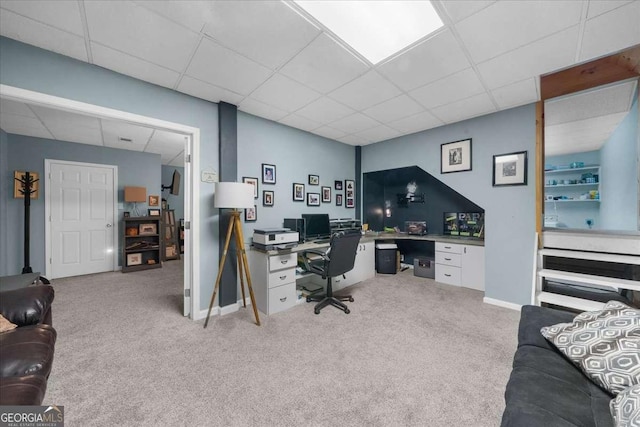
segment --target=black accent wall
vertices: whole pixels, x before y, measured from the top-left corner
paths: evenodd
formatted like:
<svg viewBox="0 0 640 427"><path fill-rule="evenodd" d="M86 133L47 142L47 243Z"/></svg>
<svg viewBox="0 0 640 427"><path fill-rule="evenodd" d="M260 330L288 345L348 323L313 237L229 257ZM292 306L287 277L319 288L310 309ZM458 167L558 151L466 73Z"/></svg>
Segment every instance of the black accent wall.
<svg viewBox="0 0 640 427"><path fill-rule="evenodd" d="M365 173L363 177L363 223L368 223L371 230L382 231L384 227L399 227L401 231L405 231L405 221L427 221L428 234L443 234L445 212L480 212L484 213L484 209L466 198L436 178L417 166ZM424 203L416 202L403 203L402 196L407 194L407 185L414 181L417 187L415 192L416 200L424 194ZM385 215L386 206L386 202L391 213L390 218Z"/></svg>

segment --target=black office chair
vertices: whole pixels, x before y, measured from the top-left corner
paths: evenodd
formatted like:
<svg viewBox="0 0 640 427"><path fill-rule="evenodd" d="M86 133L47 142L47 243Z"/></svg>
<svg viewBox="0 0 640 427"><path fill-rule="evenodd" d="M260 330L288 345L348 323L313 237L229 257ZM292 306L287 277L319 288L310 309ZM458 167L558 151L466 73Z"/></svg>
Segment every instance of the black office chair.
<svg viewBox="0 0 640 427"><path fill-rule="evenodd" d="M330 248L325 251L317 249L310 249L302 252L302 254L307 271L320 275L323 279L327 278L327 285L326 294L307 296L307 302L316 301L320 301L314 308L315 314L319 314L321 309L328 305L332 305L342 310L347 314L351 313L347 306L342 301L354 302L352 295L344 296L334 296L332 289L332 278L344 274L353 269L357 250L361 235L358 230L348 230L339 232L333 234L330 240ZM308 255L320 256L320 258L312 259Z"/></svg>

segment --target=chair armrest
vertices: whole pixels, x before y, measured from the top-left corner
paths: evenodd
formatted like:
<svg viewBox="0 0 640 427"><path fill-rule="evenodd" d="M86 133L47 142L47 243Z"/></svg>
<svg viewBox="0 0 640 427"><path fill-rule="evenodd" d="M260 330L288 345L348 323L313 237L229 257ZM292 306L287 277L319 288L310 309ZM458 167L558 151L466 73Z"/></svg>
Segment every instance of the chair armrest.
<svg viewBox="0 0 640 427"><path fill-rule="evenodd" d="M9 291L0 292L0 312L5 318L11 322L21 326L43 323L48 323L46 319L50 319L50 311L52 302L54 298L54 291L52 286L46 285L36 285Z"/></svg>
<svg viewBox="0 0 640 427"><path fill-rule="evenodd" d="M326 263L329 259L327 255L327 252L319 249L309 249L301 252L301 254L305 267L306 271L314 271L309 263L310 259L309 259L308 255L315 255L320 256L322 260Z"/></svg>

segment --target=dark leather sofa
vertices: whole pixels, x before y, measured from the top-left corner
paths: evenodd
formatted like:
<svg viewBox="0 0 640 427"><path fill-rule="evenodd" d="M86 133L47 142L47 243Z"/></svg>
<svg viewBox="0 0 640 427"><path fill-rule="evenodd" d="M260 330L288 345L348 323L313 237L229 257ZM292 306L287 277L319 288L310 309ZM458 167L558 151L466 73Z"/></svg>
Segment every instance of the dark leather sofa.
<svg viewBox="0 0 640 427"><path fill-rule="evenodd" d="M549 308L534 306L523 306L521 313L518 337L518 347L514 357L513 368L505 393L506 406L502 419L502 427L519 427L536 426L555 427L574 426L613 427L614 421L609 409L609 403L613 397L588 379L584 374L549 343L540 332L541 327L572 321L576 314Z"/></svg>
<svg viewBox="0 0 640 427"><path fill-rule="evenodd" d="M19 326L14 329L0 334L0 405L40 405L46 392L47 380L51 370L53 360L55 343L57 336L55 329L51 326L52 322L51 306L54 298L54 291L52 287L47 285L36 285L9 291L0 292L0 312L7 320Z"/></svg>

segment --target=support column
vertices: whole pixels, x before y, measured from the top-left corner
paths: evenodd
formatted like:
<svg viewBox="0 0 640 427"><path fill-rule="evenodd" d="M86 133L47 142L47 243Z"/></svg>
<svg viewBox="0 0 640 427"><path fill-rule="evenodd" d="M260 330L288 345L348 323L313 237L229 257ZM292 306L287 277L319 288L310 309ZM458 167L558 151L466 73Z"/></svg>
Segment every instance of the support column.
<svg viewBox="0 0 640 427"><path fill-rule="evenodd" d="M357 219L361 219L362 195L362 185L361 168L361 164L362 146L355 146L355 186L356 190L355 199L355 208L356 212L355 217Z"/></svg>

